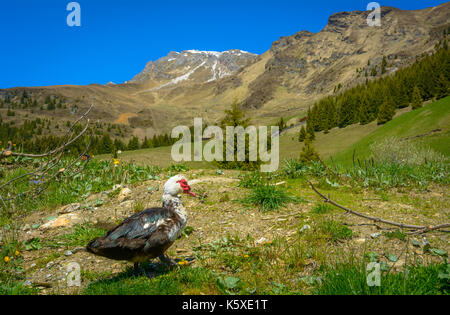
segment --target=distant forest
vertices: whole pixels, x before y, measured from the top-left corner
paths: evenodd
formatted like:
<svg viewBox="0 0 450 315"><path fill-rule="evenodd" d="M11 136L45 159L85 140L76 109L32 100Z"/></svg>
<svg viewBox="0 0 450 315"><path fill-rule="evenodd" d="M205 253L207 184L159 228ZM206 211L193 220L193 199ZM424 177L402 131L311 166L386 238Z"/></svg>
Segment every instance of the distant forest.
<svg viewBox="0 0 450 315"><path fill-rule="evenodd" d="M314 139L314 133L322 131L326 133L331 129L337 127L341 128L358 123L364 125L376 120L379 124L383 124L391 120L395 114L396 110L410 106L414 109L421 107L424 101L443 98L449 95L450 71L450 54L447 41L438 43L435 52L431 55L422 54L411 66L398 70L392 75L379 78L371 81L367 79L365 84L359 85L334 96L330 96L322 99L316 103L308 111L306 128L302 127L299 136L299 141L303 142L309 133ZM380 70L383 75L386 71L386 59L384 58Z"/></svg>

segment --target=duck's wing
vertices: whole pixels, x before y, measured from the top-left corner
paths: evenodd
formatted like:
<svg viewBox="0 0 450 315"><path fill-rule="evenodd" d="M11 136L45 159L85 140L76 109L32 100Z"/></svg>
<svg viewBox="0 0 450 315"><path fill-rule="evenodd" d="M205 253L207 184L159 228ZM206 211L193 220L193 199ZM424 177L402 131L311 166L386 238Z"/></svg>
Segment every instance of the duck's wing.
<svg viewBox="0 0 450 315"><path fill-rule="evenodd" d="M177 228L177 217L175 213L169 209L165 208L152 208L131 216L115 228L109 232L103 237L92 241L88 246L88 250L94 253L110 258L122 260L127 260L138 252L149 250L151 248L165 248L171 241L171 237L175 232Z"/></svg>

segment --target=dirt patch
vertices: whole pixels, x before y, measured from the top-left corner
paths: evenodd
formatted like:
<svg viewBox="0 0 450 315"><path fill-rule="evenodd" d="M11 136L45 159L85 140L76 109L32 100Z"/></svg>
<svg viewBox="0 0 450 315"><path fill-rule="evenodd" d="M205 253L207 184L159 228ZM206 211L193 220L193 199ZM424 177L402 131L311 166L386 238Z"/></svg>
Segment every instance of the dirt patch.
<svg viewBox="0 0 450 315"><path fill-rule="evenodd" d="M114 123L119 124L129 125L129 119L138 115L134 113L123 113L125 114L121 114L118 119L115 120Z"/></svg>

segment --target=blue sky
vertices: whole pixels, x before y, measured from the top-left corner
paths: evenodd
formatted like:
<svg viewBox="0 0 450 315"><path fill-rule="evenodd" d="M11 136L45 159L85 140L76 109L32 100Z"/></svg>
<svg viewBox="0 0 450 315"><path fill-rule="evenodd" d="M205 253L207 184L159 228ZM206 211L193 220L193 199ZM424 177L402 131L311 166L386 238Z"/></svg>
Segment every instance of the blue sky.
<svg viewBox="0 0 450 315"><path fill-rule="evenodd" d="M77 0L81 7L81 27L70 27L66 24L68 0L0 0L0 88L20 86L43 86L47 85L105 83L111 81L119 83L129 80L143 69L146 63L166 55L171 51L179 51L191 49L221 51L231 49L240 49L260 54L268 50L273 42L283 36L291 35L302 30L318 32L325 26L330 15L341 11L364 10L370 1L352 0L326 1L276 0L194 0L190 1L118 0ZM441 4L445 0L387 0L378 2L383 6L388 5L406 9L420 9Z"/></svg>

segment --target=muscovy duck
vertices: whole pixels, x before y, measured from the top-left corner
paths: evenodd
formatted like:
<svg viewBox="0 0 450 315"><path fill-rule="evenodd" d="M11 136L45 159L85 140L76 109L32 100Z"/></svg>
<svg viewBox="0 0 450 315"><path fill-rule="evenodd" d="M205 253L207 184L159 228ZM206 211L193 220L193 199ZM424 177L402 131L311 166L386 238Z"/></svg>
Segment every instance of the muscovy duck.
<svg viewBox="0 0 450 315"><path fill-rule="evenodd" d="M186 210L180 198L181 192L196 197L187 181L183 176L178 175L171 178L165 184L162 198L163 208L153 208L147 209L128 218L119 225L110 231L103 237L92 240L87 246L87 251L96 255L115 260L124 260L133 262L135 270L139 271L139 263L141 263L157 257L165 264L173 265L177 263L163 254L175 241L179 237L187 222L187 215Z"/></svg>

